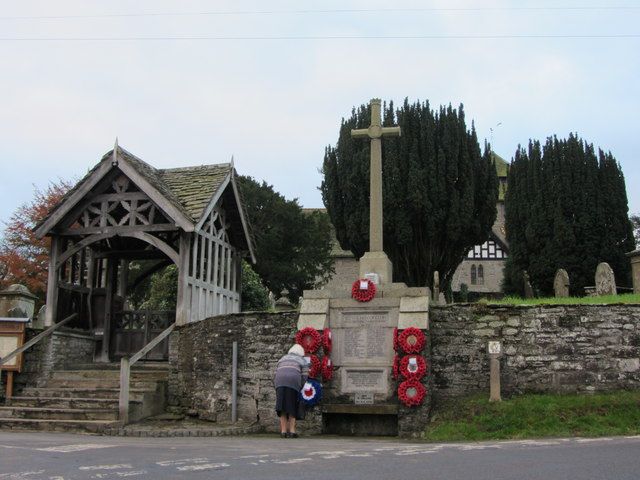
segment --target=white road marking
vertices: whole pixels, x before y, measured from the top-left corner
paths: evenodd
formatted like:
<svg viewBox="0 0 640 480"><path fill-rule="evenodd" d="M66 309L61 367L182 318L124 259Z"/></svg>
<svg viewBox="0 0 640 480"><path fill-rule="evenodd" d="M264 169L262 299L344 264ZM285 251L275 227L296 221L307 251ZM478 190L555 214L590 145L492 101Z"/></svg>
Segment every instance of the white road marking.
<svg viewBox="0 0 640 480"><path fill-rule="evenodd" d="M270 454L262 454L260 455L249 455L237 457L234 459L246 459L261 458L265 458L270 456Z"/></svg>
<svg viewBox="0 0 640 480"><path fill-rule="evenodd" d="M75 452L87 450L96 449L109 448L116 447L116 445L90 444L77 444L73 445L64 445L42 448L36 448L35 450L48 452L65 453Z"/></svg>
<svg viewBox="0 0 640 480"><path fill-rule="evenodd" d="M218 469L226 468L231 465L224 463L210 463L208 464L202 464L188 465L177 467L177 470L182 471L198 471Z"/></svg>
<svg viewBox="0 0 640 480"><path fill-rule="evenodd" d="M198 458L181 459L175 460L168 460L156 462L157 465L165 467L170 466L174 466L183 465L191 463L203 463L210 462L210 459L203 457Z"/></svg>
<svg viewBox="0 0 640 480"><path fill-rule="evenodd" d="M36 471L18 472L14 473L0 474L0 479L21 480L25 479L31 476L44 474L45 470Z"/></svg>
<svg viewBox="0 0 640 480"><path fill-rule="evenodd" d="M133 468L131 464L116 464L112 465L103 465L83 466L79 466L79 470L87 471L108 470L130 469Z"/></svg>
<svg viewBox="0 0 640 480"><path fill-rule="evenodd" d="M279 464L296 464L310 461L313 459L306 457L308 458L296 458L287 460L279 461L275 461L272 463Z"/></svg>
<svg viewBox="0 0 640 480"><path fill-rule="evenodd" d="M137 470L139 471L119 472L115 472L116 475L120 477L126 477L142 475L149 473L145 470Z"/></svg>

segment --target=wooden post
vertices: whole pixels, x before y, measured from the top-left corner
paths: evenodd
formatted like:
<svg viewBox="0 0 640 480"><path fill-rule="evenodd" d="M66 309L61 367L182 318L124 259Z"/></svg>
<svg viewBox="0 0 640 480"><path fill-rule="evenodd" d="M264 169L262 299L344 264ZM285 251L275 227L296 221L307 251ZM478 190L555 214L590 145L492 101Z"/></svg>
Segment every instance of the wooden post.
<svg viewBox="0 0 640 480"><path fill-rule="evenodd" d="M189 293L188 277L189 273L190 235L185 232L180 232L179 249L178 280L177 292L176 319L177 325L183 325L189 322L189 306L191 299Z"/></svg>
<svg viewBox="0 0 640 480"><path fill-rule="evenodd" d="M101 361L105 362L109 362L110 345L113 310L114 286L116 278L115 277L117 263L117 259L113 258L107 258L107 273L105 289L105 304L104 329L102 338Z"/></svg>
<svg viewBox="0 0 640 480"><path fill-rule="evenodd" d="M126 425L129 420L129 393L130 371L130 363L128 358L122 356L121 360L120 375L119 409L119 420L122 425Z"/></svg>
<svg viewBox="0 0 640 480"><path fill-rule="evenodd" d="M490 359L490 402L501 401L500 365L501 347L501 342L497 341L488 341L488 351Z"/></svg>
<svg viewBox="0 0 640 480"><path fill-rule="evenodd" d="M60 246L59 236L51 236L51 242L49 264L48 273L46 302L45 321L45 327L48 327L54 324L57 316L58 286L58 273L56 267L58 261Z"/></svg>
<svg viewBox="0 0 640 480"><path fill-rule="evenodd" d="M8 370L10 371L7 371L6 395L5 395L7 400L11 398L13 395L13 391L14 373L12 370Z"/></svg>

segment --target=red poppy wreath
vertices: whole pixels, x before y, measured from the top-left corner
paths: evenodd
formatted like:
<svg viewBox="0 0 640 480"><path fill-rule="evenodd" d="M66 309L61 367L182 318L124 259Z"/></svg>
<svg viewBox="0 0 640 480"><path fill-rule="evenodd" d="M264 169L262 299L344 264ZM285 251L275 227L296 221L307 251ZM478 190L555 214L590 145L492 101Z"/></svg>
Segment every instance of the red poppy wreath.
<svg viewBox="0 0 640 480"><path fill-rule="evenodd" d="M401 332L398 338L398 343L403 352L410 354L413 353L418 353L423 350L425 343L425 335L419 328L411 327L406 329Z"/></svg>
<svg viewBox="0 0 640 480"><path fill-rule="evenodd" d="M407 407L412 407L421 405L426 394L426 389L418 380L405 380L398 386L398 396L400 401Z"/></svg>
<svg viewBox="0 0 640 480"><path fill-rule="evenodd" d="M322 369L321 362L317 356L312 354L313 355L309 355L310 361L310 367L308 376L311 378L317 379L320 375L322 373Z"/></svg>
<svg viewBox="0 0 640 480"><path fill-rule="evenodd" d="M330 357L325 355L322 360L321 370L322 374L323 382L327 382L331 380L333 376L333 366Z"/></svg>
<svg viewBox="0 0 640 480"><path fill-rule="evenodd" d="M326 328L323 330L322 339L322 344L323 350L325 354L326 355L330 354L332 350L332 333L330 329L331 328Z"/></svg>
<svg viewBox="0 0 640 480"><path fill-rule="evenodd" d="M311 327L306 327L296 333L295 340L297 344L301 345L304 349L306 354L315 353L318 349L322 341L322 337L318 331Z"/></svg>
<svg viewBox="0 0 640 480"><path fill-rule="evenodd" d="M352 288L352 297L359 302L368 302L372 300L375 296L376 292L376 285L371 281L367 279L358 279L353 283ZM366 288L362 288L366 286Z"/></svg>
<svg viewBox="0 0 640 480"><path fill-rule="evenodd" d="M402 358L400 365L400 372L403 377L407 379L411 379L420 380L425 376L427 369L426 361L422 356L416 355L407 355Z"/></svg>

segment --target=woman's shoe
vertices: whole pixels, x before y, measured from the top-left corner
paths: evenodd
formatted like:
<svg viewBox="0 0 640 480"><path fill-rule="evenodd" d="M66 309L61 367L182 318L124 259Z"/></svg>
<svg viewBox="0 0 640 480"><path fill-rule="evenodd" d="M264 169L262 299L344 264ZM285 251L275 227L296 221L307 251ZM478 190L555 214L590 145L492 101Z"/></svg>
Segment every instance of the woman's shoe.
<svg viewBox="0 0 640 480"><path fill-rule="evenodd" d="M281 432L281 438L289 438L289 434L285 432Z"/></svg>
<svg viewBox="0 0 640 480"><path fill-rule="evenodd" d="M299 438L299 435L297 433L293 432L294 433L289 433L289 438Z"/></svg>

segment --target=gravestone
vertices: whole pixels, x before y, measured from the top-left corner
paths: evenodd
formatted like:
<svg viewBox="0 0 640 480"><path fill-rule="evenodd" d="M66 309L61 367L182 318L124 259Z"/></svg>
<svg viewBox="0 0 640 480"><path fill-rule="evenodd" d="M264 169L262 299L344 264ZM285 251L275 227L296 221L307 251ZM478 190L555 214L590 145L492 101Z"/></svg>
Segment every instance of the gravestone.
<svg viewBox="0 0 640 480"><path fill-rule="evenodd" d="M636 294L640 294L640 250L636 250L628 254L631 264L632 271L633 291Z"/></svg>
<svg viewBox="0 0 640 480"><path fill-rule="evenodd" d="M555 276L554 281L554 291L555 297L569 297L569 285L570 285L568 273L563 269L558 269Z"/></svg>
<svg viewBox="0 0 640 480"><path fill-rule="evenodd" d="M439 303L440 303L440 283L439 272L435 270L434 274L433 283L433 294L432 298L434 302Z"/></svg>
<svg viewBox="0 0 640 480"><path fill-rule="evenodd" d="M534 298L534 294L533 289L530 282L530 278L528 272L524 271L523 273L524 291L525 297L526 299L530 299Z"/></svg>
<svg viewBox="0 0 640 480"><path fill-rule="evenodd" d="M323 385L323 398L320 408L322 413L323 431L332 433L393 434L412 436L421 434L428 423L429 399L425 399L422 406L410 409L399 404L397 393L398 382L393 377L394 350L393 345L394 329L418 328L424 331L428 329L429 293L428 288L408 288L404 283L394 283L391 263L383 250L382 237L382 172L381 137L387 135L400 135L399 127L381 127L381 101L375 98L371 103L371 126L367 129L351 131L354 137L367 136L371 142L370 248L360 260L359 277L371 280L376 286L375 298L367 302L359 302L351 297L352 284L336 285L321 290L305 291L301 302L298 329L311 327L317 330L331 328L333 346L331 356L334 374L333 380ZM421 355L428 357L428 343Z"/></svg>
<svg viewBox="0 0 640 480"><path fill-rule="evenodd" d="M599 296L608 295L616 295L617 291L614 273L609 264L604 261L597 266L595 277L596 294Z"/></svg>

